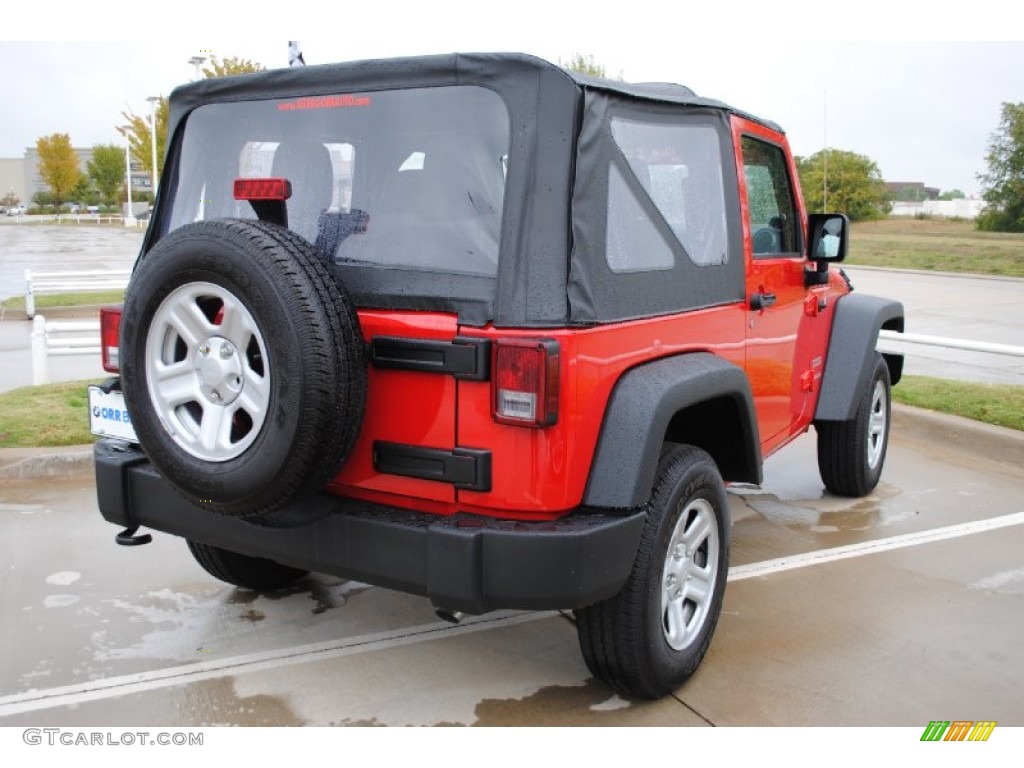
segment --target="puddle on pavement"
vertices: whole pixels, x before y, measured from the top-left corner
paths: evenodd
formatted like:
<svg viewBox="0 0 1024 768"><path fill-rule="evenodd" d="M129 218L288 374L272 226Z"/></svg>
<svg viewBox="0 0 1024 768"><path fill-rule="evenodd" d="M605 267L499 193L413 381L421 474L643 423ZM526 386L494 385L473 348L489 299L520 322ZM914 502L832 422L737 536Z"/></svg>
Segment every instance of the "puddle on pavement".
<svg viewBox="0 0 1024 768"><path fill-rule="evenodd" d="M681 717L678 701L644 702L630 702L613 693L609 688L592 678L578 686L547 686L522 699L483 699L475 709L476 720L471 725L482 727L505 726L576 726L629 725L635 717L635 723L658 724L652 721L652 715L660 706L666 709L666 724L679 724Z"/></svg>
<svg viewBox="0 0 1024 768"><path fill-rule="evenodd" d="M190 684L183 687L177 705L183 722L199 727L230 725L239 726L300 726L305 724L291 709L282 697L259 694L243 697L239 696L235 688L235 678L229 676Z"/></svg>

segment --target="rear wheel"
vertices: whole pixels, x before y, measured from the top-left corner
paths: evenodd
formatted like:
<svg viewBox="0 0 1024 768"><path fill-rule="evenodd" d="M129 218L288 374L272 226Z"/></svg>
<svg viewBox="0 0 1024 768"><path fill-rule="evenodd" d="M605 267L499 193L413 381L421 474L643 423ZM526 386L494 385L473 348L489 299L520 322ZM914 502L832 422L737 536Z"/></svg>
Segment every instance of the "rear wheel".
<svg viewBox="0 0 1024 768"><path fill-rule="evenodd" d="M833 494L850 497L860 497L869 494L879 482L886 455L891 415L891 393L888 367L883 357L876 353L874 367L867 385L861 393L854 418L844 422L819 422L815 425L818 436L818 461L821 477L826 488Z"/></svg>
<svg viewBox="0 0 1024 768"><path fill-rule="evenodd" d="M626 696L654 700L673 691L694 673L708 649L720 613L727 576L729 547L729 519L725 488L713 459L703 450L690 446L679 446L662 457L635 563L627 583L616 596L576 612L579 641L585 662L595 676Z"/></svg>
<svg viewBox="0 0 1024 768"><path fill-rule="evenodd" d="M280 564L270 560L245 555L189 540L188 547L198 564L211 575L220 580L233 585L259 591L268 591L282 588L307 575L307 571Z"/></svg>

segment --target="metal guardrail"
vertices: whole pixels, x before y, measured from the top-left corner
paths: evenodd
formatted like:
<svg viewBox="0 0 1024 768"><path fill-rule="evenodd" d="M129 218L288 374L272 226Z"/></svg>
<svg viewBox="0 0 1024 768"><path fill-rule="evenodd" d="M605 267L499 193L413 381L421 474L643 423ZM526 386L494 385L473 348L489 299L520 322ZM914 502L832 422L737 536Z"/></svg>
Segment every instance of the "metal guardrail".
<svg viewBox="0 0 1024 768"><path fill-rule="evenodd" d="M127 286L132 270L98 270L47 272L34 272L30 269L26 269L24 274L25 278L25 307L27 318L32 319L35 315L35 295L111 290L124 290Z"/></svg>
<svg viewBox="0 0 1024 768"><path fill-rule="evenodd" d="M882 330L879 334L879 341L887 341L969 351L1020 357L1024 357L1024 346L1019 346L928 335L922 334L911 334Z"/></svg>
<svg viewBox="0 0 1024 768"><path fill-rule="evenodd" d="M32 372L32 381L34 385L49 383L49 356L87 355L99 355L101 351L100 340L100 320L47 322L43 315L36 315L33 319L31 338Z"/></svg>

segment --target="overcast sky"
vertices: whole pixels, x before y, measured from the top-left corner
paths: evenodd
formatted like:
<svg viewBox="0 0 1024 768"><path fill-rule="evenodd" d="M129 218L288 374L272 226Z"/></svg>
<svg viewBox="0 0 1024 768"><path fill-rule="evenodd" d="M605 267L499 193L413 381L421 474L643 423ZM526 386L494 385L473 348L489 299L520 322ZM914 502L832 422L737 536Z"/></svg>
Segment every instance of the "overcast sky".
<svg viewBox="0 0 1024 768"><path fill-rule="evenodd" d="M821 10L821 3L724 1L719 9L687 10L697 3L637 0L604 5L599 1L569 5L529 0L504 4L442 0L424 2L320 5L337 10L310 12L301 2L198 4L179 2L158 5L165 17L147 21L143 4L131 4L129 18L115 5L45 3L46 21L35 11L5 8L3 35L26 40L0 43L0 157L18 157L42 135L67 131L76 147L121 141L114 129L125 110L148 115L147 96L163 95L195 75L188 60L195 55L241 56L271 67L287 66L287 40L270 37L271 32L298 38L307 63L457 51L523 51L555 61L589 53L612 74L636 81L675 81L782 125L796 154L810 155L826 145L867 155L877 163L886 181L922 181L931 186L977 193L988 141L998 124L1001 102L1024 101L1024 42L990 42L986 37L1024 32L1018 6L981 0L957 4L957 16L943 12L945 4L871 0ZM101 42L87 38L129 35L132 41ZM41 34L69 39L63 42L30 41ZM998 24L992 23L992 8L1001 8Z"/></svg>

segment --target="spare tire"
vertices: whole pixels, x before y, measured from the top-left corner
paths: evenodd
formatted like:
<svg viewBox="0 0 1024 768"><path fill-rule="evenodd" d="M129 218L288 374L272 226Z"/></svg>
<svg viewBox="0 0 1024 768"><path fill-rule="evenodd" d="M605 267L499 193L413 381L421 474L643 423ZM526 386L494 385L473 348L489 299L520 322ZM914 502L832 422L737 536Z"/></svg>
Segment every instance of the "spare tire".
<svg viewBox="0 0 1024 768"><path fill-rule="evenodd" d="M126 403L141 445L158 471L191 502L225 515L253 518L267 515L288 502L319 491L339 469L358 435L366 399L366 356L355 310L343 287L334 281L311 244L284 228L263 222L228 219L189 224L166 235L140 260L126 293L121 329L121 374Z"/></svg>

